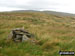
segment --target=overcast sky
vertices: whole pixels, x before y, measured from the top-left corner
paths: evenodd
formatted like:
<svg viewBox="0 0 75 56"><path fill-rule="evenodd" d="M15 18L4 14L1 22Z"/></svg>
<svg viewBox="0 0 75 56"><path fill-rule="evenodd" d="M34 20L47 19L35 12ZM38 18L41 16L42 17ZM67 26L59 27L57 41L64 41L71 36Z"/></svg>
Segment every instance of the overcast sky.
<svg viewBox="0 0 75 56"><path fill-rule="evenodd" d="M5 11L18 10L25 10L23 9L28 10L42 10L40 11L45 10L50 10L62 12L74 13L75 15L75 0L0 0L0 11Z"/></svg>

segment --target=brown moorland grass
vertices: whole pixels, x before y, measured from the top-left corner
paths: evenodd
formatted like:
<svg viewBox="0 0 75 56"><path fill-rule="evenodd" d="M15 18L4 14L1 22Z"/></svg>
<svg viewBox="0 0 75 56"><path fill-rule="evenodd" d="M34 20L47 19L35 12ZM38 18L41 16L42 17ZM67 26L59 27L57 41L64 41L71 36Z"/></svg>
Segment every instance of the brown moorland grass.
<svg viewBox="0 0 75 56"><path fill-rule="evenodd" d="M60 51L58 50L68 50L66 51L70 50L74 51L75 49L75 28L73 27L71 27L75 24L71 22L74 22L75 20L69 17L60 17L53 15L51 15L39 12L10 12L12 13L8 12L10 13L0 13L0 48L1 46L0 51L0 55L3 56L18 56L16 55L21 56L59 56L58 52ZM19 28L23 27L24 25L25 30L29 31L30 33L34 34L34 36L38 42L38 44L35 44L35 45L28 42L20 43L17 44L13 42L12 41L8 42L5 40L8 36L11 30L15 28Z"/></svg>

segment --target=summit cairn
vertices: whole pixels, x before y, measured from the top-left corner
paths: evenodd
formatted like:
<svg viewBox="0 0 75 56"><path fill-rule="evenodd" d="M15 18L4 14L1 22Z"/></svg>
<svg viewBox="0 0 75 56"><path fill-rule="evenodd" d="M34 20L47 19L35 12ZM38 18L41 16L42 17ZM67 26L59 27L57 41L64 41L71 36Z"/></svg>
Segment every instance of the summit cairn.
<svg viewBox="0 0 75 56"><path fill-rule="evenodd" d="M32 34L31 34L25 30L20 28L15 28L17 29L14 29L11 31L9 36L8 39L11 39L15 42L19 42L30 41L35 42Z"/></svg>

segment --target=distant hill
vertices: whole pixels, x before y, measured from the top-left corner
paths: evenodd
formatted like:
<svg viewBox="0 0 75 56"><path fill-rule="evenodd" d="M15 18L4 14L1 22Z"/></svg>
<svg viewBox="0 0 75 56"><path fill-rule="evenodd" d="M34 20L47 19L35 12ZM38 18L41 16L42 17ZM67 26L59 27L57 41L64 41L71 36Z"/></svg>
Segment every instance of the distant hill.
<svg viewBox="0 0 75 56"><path fill-rule="evenodd" d="M15 10L13 11L10 12L39 12L41 11L31 10Z"/></svg>
<svg viewBox="0 0 75 56"><path fill-rule="evenodd" d="M41 12L50 14L60 16L66 16L75 17L75 14L67 13L62 12L50 11L43 11L31 10L16 10L11 12Z"/></svg>
<svg viewBox="0 0 75 56"><path fill-rule="evenodd" d="M43 11L43 12L55 15L60 16L68 16L75 17L75 14L67 13L62 12L50 11Z"/></svg>

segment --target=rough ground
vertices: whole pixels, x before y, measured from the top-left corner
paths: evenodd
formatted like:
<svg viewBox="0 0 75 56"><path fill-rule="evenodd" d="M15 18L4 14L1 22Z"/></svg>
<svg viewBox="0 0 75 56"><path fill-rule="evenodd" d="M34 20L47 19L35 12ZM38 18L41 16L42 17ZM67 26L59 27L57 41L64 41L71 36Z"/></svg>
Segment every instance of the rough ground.
<svg viewBox="0 0 75 56"><path fill-rule="evenodd" d="M63 17L47 14L46 14L38 12L33 12L35 13L31 12L30 13L28 12L23 12L25 13L21 12L23 13L19 12L21 13L17 12L11 12L13 13L8 12L10 13L0 13L0 56L59 56L58 52L60 51L58 50L65 50L69 51L67 50L71 51L70 50L74 51L75 49L75 18L69 17ZM29 42L17 43L15 43L11 41L7 41L5 40L8 36L11 30L12 29L17 28L21 28L23 25L25 29L31 33L35 35L36 39L38 40L38 44L33 44Z"/></svg>

